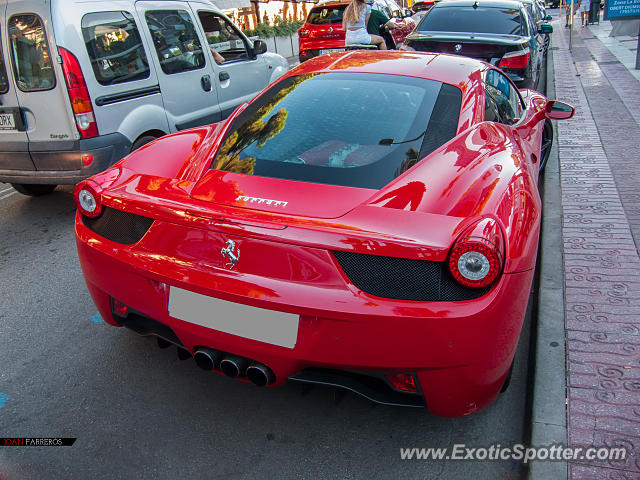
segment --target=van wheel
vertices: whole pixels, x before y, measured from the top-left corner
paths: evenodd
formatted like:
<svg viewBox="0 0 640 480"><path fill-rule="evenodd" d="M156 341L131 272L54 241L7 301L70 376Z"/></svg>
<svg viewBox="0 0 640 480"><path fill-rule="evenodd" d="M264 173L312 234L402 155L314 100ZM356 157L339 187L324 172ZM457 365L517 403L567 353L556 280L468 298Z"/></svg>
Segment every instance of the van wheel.
<svg viewBox="0 0 640 480"><path fill-rule="evenodd" d="M158 137L150 135L146 135L139 138L133 143L130 151L132 152L136 150L146 144L158 138Z"/></svg>
<svg viewBox="0 0 640 480"><path fill-rule="evenodd" d="M40 196L48 194L52 192L58 185L46 184L24 184L12 183L13 188L22 194L30 196Z"/></svg>

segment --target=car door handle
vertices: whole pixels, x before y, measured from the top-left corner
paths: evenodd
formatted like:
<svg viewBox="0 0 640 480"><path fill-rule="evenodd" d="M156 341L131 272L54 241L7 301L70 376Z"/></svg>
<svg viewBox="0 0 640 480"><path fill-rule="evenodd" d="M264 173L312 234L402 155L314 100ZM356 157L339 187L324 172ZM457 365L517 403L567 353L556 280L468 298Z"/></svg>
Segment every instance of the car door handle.
<svg viewBox="0 0 640 480"><path fill-rule="evenodd" d="M209 75L205 75L201 77L201 83L202 89L206 92L210 91L212 87L211 79Z"/></svg>
<svg viewBox="0 0 640 480"><path fill-rule="evenodd" d="M219 74L219 80L221 81L225 81L230 79L230 75L225 71L221 71Z"/></svg>

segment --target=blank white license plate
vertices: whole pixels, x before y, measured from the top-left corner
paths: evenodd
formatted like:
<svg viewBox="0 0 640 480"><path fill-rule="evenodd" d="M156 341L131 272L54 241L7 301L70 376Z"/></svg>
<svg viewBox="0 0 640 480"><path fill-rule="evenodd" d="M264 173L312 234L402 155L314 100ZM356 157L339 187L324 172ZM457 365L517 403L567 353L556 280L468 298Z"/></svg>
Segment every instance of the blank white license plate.
<svg viewBox="0 0 640 480"><path fill-rule="evenodd" d="M227 301L203 295L176 287L170 286L168 314L175 318L194 324L242 337L292 349L296 344L298 331L299 315L259 308Z"/></svg>
<svg viewBox="0 0 640 480"><path fill-rule="evenodd" d="M14 117L12 113L0 113L0 130L15 130L16 128Z"/></svg>
<svg viewBox="0 0 640 480"><path fill-rule="evenodd" d="M339 48L337 49L322 49L320 50L320 54L326 54L330 53L341 52L345 50L343 48Z"/></svg>

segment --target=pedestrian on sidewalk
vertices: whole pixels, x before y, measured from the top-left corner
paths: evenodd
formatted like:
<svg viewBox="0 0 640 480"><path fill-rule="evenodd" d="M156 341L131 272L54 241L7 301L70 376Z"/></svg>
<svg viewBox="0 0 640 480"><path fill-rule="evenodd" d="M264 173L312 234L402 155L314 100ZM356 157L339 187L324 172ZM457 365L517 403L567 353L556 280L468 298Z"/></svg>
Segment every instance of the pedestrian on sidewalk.
<svg viewBox="0 0 640 480"><path fill-rule="evenodd" d="M577 8L579 8L580 4L580 0L561 0L561 8L564 8L565 12L566 18L565 28L569 27L569 25L573 26L573 18L570 19L570 16L576 13Z"/></svg>
<svg viewBox="0 0 640 480"><path fill-rule="evenodd" d="M582 26L583 27L587 26L589 21L590 4L590 0L579 0L579 10L581 14Z"/></svg>

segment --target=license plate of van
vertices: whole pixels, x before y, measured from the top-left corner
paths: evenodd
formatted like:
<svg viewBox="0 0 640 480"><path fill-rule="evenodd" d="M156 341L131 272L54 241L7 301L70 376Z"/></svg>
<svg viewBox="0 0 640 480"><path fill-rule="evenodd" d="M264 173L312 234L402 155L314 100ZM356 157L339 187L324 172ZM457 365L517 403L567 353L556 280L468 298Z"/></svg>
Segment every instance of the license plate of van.
<svg viewBox="0 0 640 480"><path fill-rule="evenodd" d="M0 113L0 130L16 130L16 126L14 116L12 113Z"/></svg>
<svg viewBox="0 0 640 480"><path fill-rule="evenodd" d="M344 48L337 48L335 49L322 49L320 50L320 54L326 54L330 53L343 52L344 50Z"/></svg>

